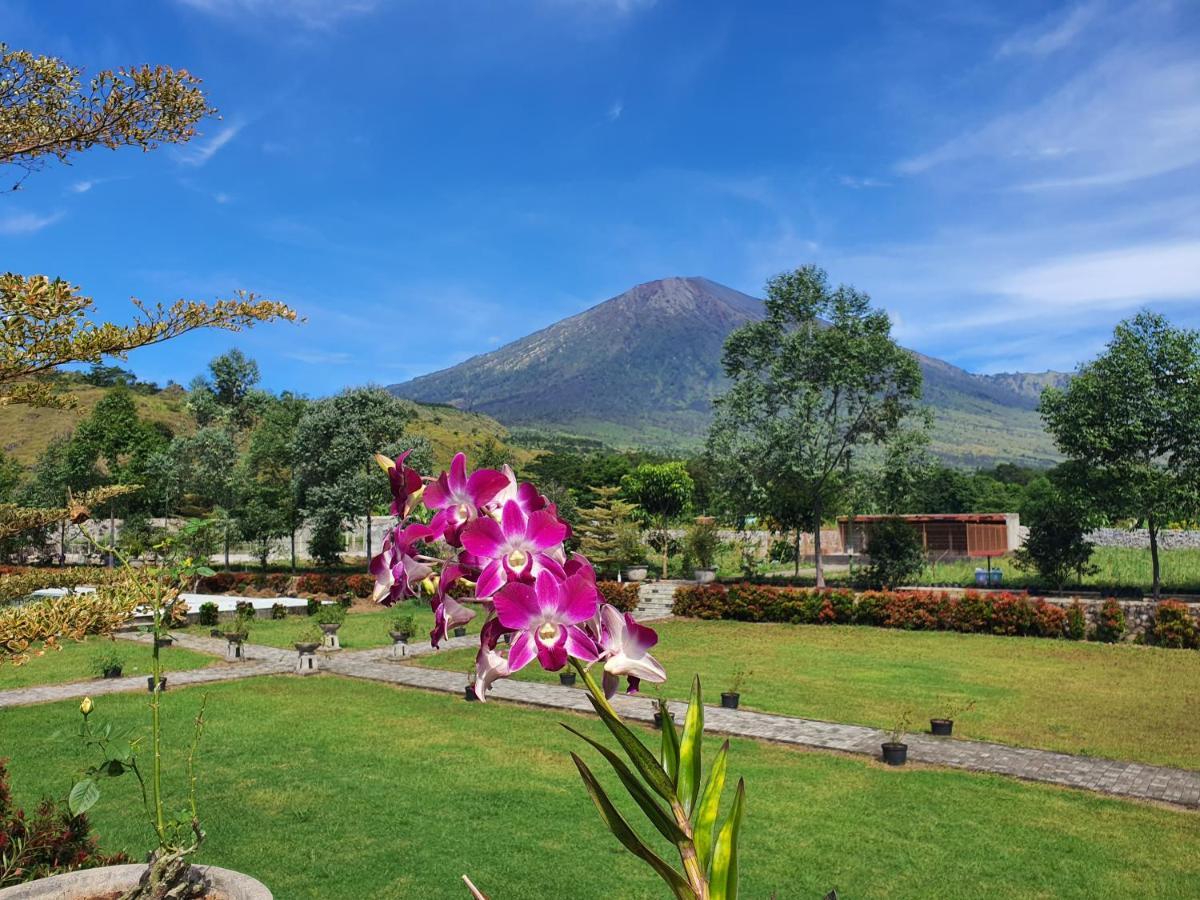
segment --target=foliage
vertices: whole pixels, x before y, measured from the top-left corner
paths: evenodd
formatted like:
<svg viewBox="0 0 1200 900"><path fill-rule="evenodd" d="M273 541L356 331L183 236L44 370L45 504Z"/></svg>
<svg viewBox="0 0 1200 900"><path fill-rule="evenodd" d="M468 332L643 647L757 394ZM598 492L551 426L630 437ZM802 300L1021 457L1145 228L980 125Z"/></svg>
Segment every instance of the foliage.
<svg viewBox="0 0 1200 900"><path fill-rule="evenodd" d="M259 419L251 434L236 475L240 489L241 501L236 513L240 534L253 544L261 565L266 568L273 540L295 532L302 522L294 476L297 456L296 432L308 402L301 397L285 394L264 401L259 412Z"/></svg>
<svg viewBox="0 0 1200 900"><path fill-rule="evenodd" d="M85 815L74 815L52 800L42 799L31 816L14 805L9 780L7 759L0 759L0 889L65 872L100 866L123 864L131 860L123 853L107 855L100 852L97 839L91 835L91 823Z"/></svg>
<svg viewBox="0 0 1200 900"><path fill-rule="evenodd" d="M872 562L865 574L871 587L888 588L909 583L924 570L926 562L921 538L913 527L901 518L894 517L880 520L872 525L867 550Z"/></svg>
<svg viewBox="0 0 1200 900"><path fill-rule="evenodd" d="M637 513L657 531L662 557L662 576L667 577L669 542L667 536L667 526L671 520L685 512L691 502L694 484L685 464L676 461L663 463L644 463L622 478L621 486L624 493L637 508Z"/></svg>
<svg viewBox="0 0 1200 900"><path fill-rule="evenodd" d="M301 628L295 637L294 643L305 644L320 644L323 639L323 634L317 625L313 624L309 624Z"/></svg>
<svg viewBox="0 0 1200 900"><path fill-rule="evenodd" d="M62 597L0 608L0 663L7 661L19 664L27 660L30 655L40 655L44 650L57 648L63 640L81 640L89 634L109 635L124 624L140 600L140 595L123 584L98 587L95 593L70 593Z"/></svg>
<svg viewBox="0 0 1200 900"><path fill-rule="evenodd" d="M391 622L390 627L391 631L403 634L411 637L415 632L415 618L411 615L396 616Z"/></svg>
<svg viewBox="0 0 1200 900"><path fill-rule="evenodd" d="M1086 614L1081 603L1076 598L1067 609L1066 637L1071 640L1079 641L1085 639L1087 634L1087 623Z"/></svg>
<svg viewBox="0 0 1200 900"><path fill-rule="evenodd" d="M198 611L198 624L202 626L211 627L217 625L219 618L219 609L217 603L210 601L206 601L201 604Z"/></svg>
<svg viewBox="0 0 1200 900"><path fill-rule="evenodd" d="M277 602L272 605L270 612L270 618L273 620L282 620L288 618L288 608L282 603Z"/></svg>
<svg viewBox="0 0 1200 900"><path fill-rule="evenodd" d="M894 723L888 730L888 742L894 744L904 744L904 739L906 735L911 728L913 720L913 710L910 708L904 708L898 715Z"/></svg>
<svg viewBox="0 0 1200 900"><path fill-rule="evenodd" d="M1187 604L1167 599L1157 605L1152 633L1153 642L1163 647L1195 649L1200 645L1196 622Z"/></svg>
<svg viewBox="0 0 1200 900"><path fill-rule="evenodd" d="M956 721L963 715L974 710L977 704L976 700L972 698L954 697L942 697L937 702L936 710L938 714L935 718L951 721Z"/></svg>
<svg viewBox="0 0 1200 900"><path fill-rule="evenodd" d="M684 546L686 555L701 569L712 569L719 544L718 530L714 522L696 522L689 526L685 533Z"/></svg>
<svg viewBox="0 0 1200 900"><path fill-rule="evenodd" d="M321 606L314 617L317 624L322 625L339 625L345 622L346 614L346 610L340 603L326 603Z"/></svg>
<svg viewBox="0 0 1200 900"><path fill-rule="evenodd" d="M635 582L597 581L597 587L604 601L621 612L632 612L637 608L639 601L639 586Z"/></svg>
<svg viewBox="0 0 1200 900"><path fill-rule="evenodd" d="M1132 515L1145 520L1149 532L1152 561L1152 591L1156 599L1160 592L1158 530L1170 520L1195 511L1200 500L1200 437L1196 432L1200 418L1200 332L1173 328L1165 317L1145 311L1119 324L1104 353L1080 369L1065 390L1046 389L1039 406L1059 450L1072 461L1073 481L1086 491L1093 507L1114 517Z"/></svg>
<svg viewBox="0 0 1200 900"><path fill-rule="evenodd" d="M1099 569L1090 563L1095 546L1085 537L1093 518L1079 497L1045 479L1037 479L1027 490L1025 502L1020 511L1021 521L1030 528L1023 545L1014 552L1016 565L1025 570L1036 570L1049 587L1061 588L1073 574L1081 580L1085 574L1095 574Z"/></svg>
<svg viewBox="0 0 1200 900"><path fill-rule="evenodd" d="M187 407L200 426L221 425L234 432L243 431L253 423L262 404L267 401L267 396L256 387L260 379L258 364L236 348L211 360L208 366L211 378L199 376L189 385Z"/></svg>
<svg viewBox="0 0 1200 900"><path fill-rule="evenodd" d="M1124 611L1119 602L1112 597L1103 602L1097 618L1096 626L1093 633L1093 639L1107 643L1114 643L1121 640L1126 630L1126 619Z"/></svg>
<svg viewBox="0 0 1200 900"><path fill-rule="evenodd" d="M579 542L579 549L593 564L599 573L614 572L627 564L628 547L624 545L622 532L630 527L635 506L620 499L621 488L615 486L593 486L590 491L596 496L595 506L578 510L579 523L574 532Z"/></svg>
<svg viewBox="0 0 1200 900"><path fill-rule="evenodd" d="M91 661L91 668L94 675L98 677L105 676L114 671L120 674L125 664L125 657L114 648L110 646L95 654Z"/></svg>
<svg viewBox="0 0 1200 900"><path fill-rule="evenodd" d="M718 400L706 450L720 465L720 489L728 507L739 516L758 515L770 518L786 531L807 528L814 530L818 585L825 583L819 540L820 522L836 504L854 453L861 446L884 444L918 407L922 375L915 359L892 341L887 313L871 309L868 296L849 286L831 287L823 270L811 265L773 278L767 284L766 319L735 330L725 342L722 365L732 387Z"/></svg>
<svg viewBox="0 0 1200 900"><path fill-rule="evenodd" d="M616 530L615 539L614 553L617 564L623 569L641 566L646 564L647 548L643 542L641 530L632 521L622 525Z"/></svg>

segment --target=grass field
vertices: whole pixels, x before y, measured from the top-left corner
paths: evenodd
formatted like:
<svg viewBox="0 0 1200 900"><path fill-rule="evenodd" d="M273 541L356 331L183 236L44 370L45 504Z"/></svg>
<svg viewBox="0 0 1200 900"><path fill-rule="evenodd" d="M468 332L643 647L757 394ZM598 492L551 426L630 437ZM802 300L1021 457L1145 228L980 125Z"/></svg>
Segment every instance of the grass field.
<svg viewBox="0 0 1200 900"><path fill-rule="evenodd" d="M20 667L0 662L0 691L40 684L56 684L94 679L92 660L103 651L115 650L123 659L123 675L150 675L151 648L147 645L91 636L82 642L67 641L60 650L49 650L40 657L32 657ZM166 671L181 671L203 667L213 662L213 657L176 647L161 648L161 660ZM0 746L0 756L5 751Z"/></svg>
<svg viewBox="0 0 1200 900"><path fill-rule="evenodd" d="M1152 577L1150 550L1109 547L1099 547L1095 551L1091 561L1099 570L1095 575L1086 575L1077 587L1094 590L1105 588L1140 588L1148 592ZM1162 552L1160 556L1162 581L1165 595L1173 592L1200 593L1200 550L1178 549ZM973 586L975 568L987 566L983 560L969 560L935 564L928 569L925 578L929 583L938 584L946 583ZM1010 558L993 560L993 568L1000 568L1004 573L1003 579L1005 585L1022 587L1038 583L1037 575L1017 569Z"/></svg>
<svg viewBox="0 0 1200 900"><path fill-rule="evenodd" d="M610 785L601 761L555 723L564 720L594 736L602 730L593 719L501 704L466 704L454 697L321 676L305 679L280 677L211 687L200 765L200 805L208 839L199 859L250 873L266 882L277 898L462 898L461 873L468 872L491 897L529 900L662 898L660 883L603 829L566 753L580 751ZM1200 894L1200 816L991 776L930 769L890 770L867 760L734 740L729 775L747 780L748 804L741 859L742 897L816 898L835 886L844 898L1191 898ZM73 728L78 714L74 702L0 711L0 725L18 802L31 803L44 793L62 794L85 759L52 733ZM109 781L91 816L104 846L141 855L150 845L131 780ZM172 786L181 786L181 758L201 689L191 687L163 695ZM95 716L138 725L146 720L145 696L102 697Z"/></svg>
<svg viewBox="0 0 1200 900"><path fill-rule="evenodd" d="M669 680L660 690L664 696L682 699L688 692L692 672L700 674L707 703L718 704L720 691L729 690L739 659L751 673L742 689L742 703L746 708L831 721L890 728L906 707L914 710L915 728L927 728L927 719L941 713L944 698L975 698L976 708L958 719L954 731L961 736L1023 746L1200 769L1200 697L1193 687L1200 683L1200 653L1156 648L936 632L909 632L860 626L816 626L675 620L656 624L661 639L654 653L668 670ZM414 664L462 672L474 656L470 650L413 659ZM515 677L558 680L533 663Z"/></svg>

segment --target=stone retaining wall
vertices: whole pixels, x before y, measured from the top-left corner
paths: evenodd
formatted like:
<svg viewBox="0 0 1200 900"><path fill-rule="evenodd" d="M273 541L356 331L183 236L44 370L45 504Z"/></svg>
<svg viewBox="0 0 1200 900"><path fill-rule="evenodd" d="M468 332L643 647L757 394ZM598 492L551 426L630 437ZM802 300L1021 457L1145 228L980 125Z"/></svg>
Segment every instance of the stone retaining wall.
<svg viewBox="0 0 1200 900"><path fill-rule="evenodd" d="M1144 529L1135 529L1101 528L1091 532L1088 537L1097 547L1115 547L1137 549L1149 549L1149 532ZM1159 532L1159 547L1164 550L1187 549L1200 549L1200 531L1190 530L1164 530Z"/></svg>

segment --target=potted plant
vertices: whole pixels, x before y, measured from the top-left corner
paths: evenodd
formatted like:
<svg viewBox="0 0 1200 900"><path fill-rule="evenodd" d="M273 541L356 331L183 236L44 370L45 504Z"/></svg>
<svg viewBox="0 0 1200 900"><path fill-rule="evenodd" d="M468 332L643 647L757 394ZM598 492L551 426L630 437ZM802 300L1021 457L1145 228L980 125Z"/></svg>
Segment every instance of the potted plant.
<svg viewBox="0 0 1200 900"><path fill-rule="evenodd" d="M729 691L722 692L721 697L721 703L722 707L730 709L737 709L740 701L740 688L746 679L753 673L745 670L740 666L735 670Z"/></svg>
<svg viewBox="0 0 1200 900"><path fill-rule="evenodd" d="M239 608L234 619L225 629L222 633L223 637L231 643L241 644L248 638L250 629L249 622L254 616L252 612L248 614L244 608Z"/></svg>
<svg viewBox="0 0 1200 900"><path fill-rule="evenodd" d="M297 651L301 653L314 653L320 645L322 640L322 633L320 629L312 624L306 626L298 633L294 642L294 646Z"/></svg>
<svg viewBox="0 0 1200 900"><path fill-rule="evenodd" d="M709 583L717 579L714 564L719 541L717 529L711 517L702 517L688 528L685 537L685 552L695 562L694 579L700 583Z"/></svg>
<svg viewBox="0 0 1200 900"><path fill-rule="evenodd" d="M905 765L908 746L903 740L911 724L911 710L905 710L901 715L896 723L888 733L888 740L882 744L883 759L888 765L895 766Z"/></svg>
<svg viewBox="0 0 1200 900"><path fill-rule="evenodd" d="M641 533L637 526L632 523L626 523L617 530L616 537L615 555L621 567L623 576L626 581L637 582L644 581L648 575L648 567L646 563L646 548L641 539Z"/></svg>
<svg viewBox="0 0 1200 900"><path fill-rule="evenodd" d="M392 622L389 632L391 639L396 643L407 643L411 638L415 631L415 620L413 616L409 615L395 617Z"/></svg>
<svg viewBox="0 0 1200 900"><path fill-rule="evenodd" d="M462 637L466 636L467 632L465 625L461 626L458 626L453 629L453 637Z"/></svg>
<svg viewBox="0 0 1200 900"><path fill-rule="evenodd" d="M474 667L467 669L467 681L464 690L464 699L469 702L473 702L479 700L475 693L476 673Z"/></svg>
<svg viewBox="0 0 1200 900"><path fill-rule="evenodd" d="M346 613L344 607L336 603L323 604L314 617L317 624L325 635L335 635L345 620Z"/></svg>
<svg viewBox="0 0 1200 900"><path fill-rule="evenodd" d="M107 678L116 678L121 677L123 669L123 657L113 648L108 648L93 657L91 664L92 669L96 677Z"/></svg>
<svg viewBox="0 0 1200 900"><path fill-rule="evenodd" d="M943 711L942 717L930 719L931 733L936 736L951 736L955 719L959 716L972 710L975 706L975 700L950 699L941 701L940 706Z"/></svg>
<svg viewBox="0 0 1200 900"><path fill-rule="evenodd" d="M574 672L565 668L558 673L560 684L566 687L571 687L575 685L576 681L576 676Z"/></svg>

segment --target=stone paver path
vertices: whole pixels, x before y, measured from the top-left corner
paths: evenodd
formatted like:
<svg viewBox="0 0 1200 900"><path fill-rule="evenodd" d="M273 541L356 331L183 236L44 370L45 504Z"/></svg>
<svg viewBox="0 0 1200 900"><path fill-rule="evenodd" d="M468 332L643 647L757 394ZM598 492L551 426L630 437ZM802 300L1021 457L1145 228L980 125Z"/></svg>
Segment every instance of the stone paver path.
<svg viewBox="0 0 1200 900"><path fill-rule="evenodd" d="M1003 775L1130 798L1192 808L1200 808L1200 772L1008 746L977 741L934 738L928 735L908 735L909 759L914 762ZM872 728L717 707L705 707L705 731L819 749L878 757L886 733ZM390 647L319 654L319 669L336 675L462 695L465 673L408 665L390 658ZM294 651L247 644L245 661L168 674L168 686L185 686L292 672L296 656ZM0 692L0 708L147 689L144 675L126 678L24 688ZM592 712L584 689L500 679L489 694L494 699L586 713ZM652 722L654 707L648 699L617 696L612 703L629 720ZM222 639L179 633L175 643L188 649L224 656L226 642ZM443 641L441 651L475 646L477 635ZM409 656L423 656L438 652L424 643L409 646ZM668 705L673 717L681 724L687 705L674 700ZM127 639L148 642L148 634L126 634Z"/></svg>

